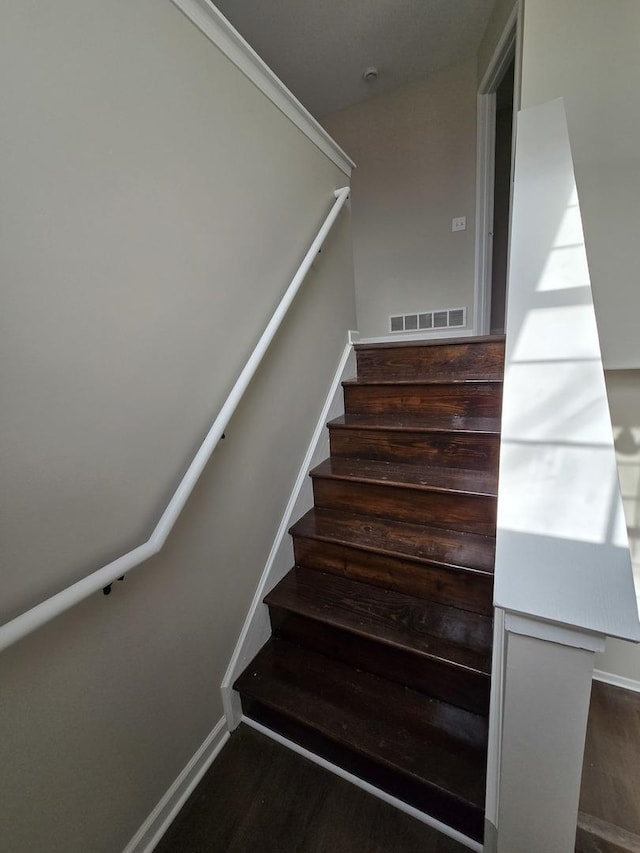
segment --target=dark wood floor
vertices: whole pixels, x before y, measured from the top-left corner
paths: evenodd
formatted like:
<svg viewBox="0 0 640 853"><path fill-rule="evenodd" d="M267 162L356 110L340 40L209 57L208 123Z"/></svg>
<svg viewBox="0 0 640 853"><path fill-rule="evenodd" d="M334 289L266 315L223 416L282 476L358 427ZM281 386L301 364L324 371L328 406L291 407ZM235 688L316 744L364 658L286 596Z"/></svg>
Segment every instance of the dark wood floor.
<svg viewBox="0 0 640 853"><path fill-rule="evenodd" d="M640 853L640 694L594 681L592 691L583 768L576 853Z"/></svg>
<svg viewBox="0 0 640 853"><path fill-rule="evenodd" d="M465 853L466 848L280 745L243 724L234 734L190 798L156 849L156 853L419 853Z"/></svg>

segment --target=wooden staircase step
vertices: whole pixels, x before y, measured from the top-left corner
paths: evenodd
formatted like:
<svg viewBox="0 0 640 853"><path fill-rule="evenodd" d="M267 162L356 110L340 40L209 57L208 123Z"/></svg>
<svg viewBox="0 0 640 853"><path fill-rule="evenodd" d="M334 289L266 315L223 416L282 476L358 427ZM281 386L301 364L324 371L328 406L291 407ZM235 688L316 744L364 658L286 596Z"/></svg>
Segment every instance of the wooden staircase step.
<svg viewBox="0 0 640 853"><path fill-rule="evenodd" d="M492 576L495 557L495 538L437 527L431 527L345 512L336 512L316 507L308 511L289 531L295 537L315 538L327 542L346 544L366 551L413 561L422 564L437 565L447 568L458 568Z"/></svg>
<svg viewBox="0 0 640 853"><path fill-rule="evenodd" d="M343 382L345 410L348 414L362 414L385 415L397 413L407 416L432 414L498 418L501 412L502 380L437 379L433 380L389 380L377 381L356 379Z"/></svg>
<svg viewBox="0 0 640 853"><path fill-rule="evenodd" d="M245 714L407 802L477 839L482 838L487 726L486 718L431 698L277 638L272 638L236 682L235 687L241 694Z"/></svg>
<svg viewBox="0 0 640 853"><path fill-rule="evenodd" d="M402 417L398 415L376 416L368 415L346 414L328 422L332 456L374 459L391 462L433 464L464 468L497 470L500 438L500 422L498 418L465 417L460 415L451 415Z"/></svg>
<svg viewBox="0 0 640 853"><path fill-rule="evenodd" d="M394 377L400 379L441 378L463 376L467 378L502 379L504 358L504 335L478 338L443 339L436 341L393 342L382 344L359 344L355 346L358 376L362 379L381 379Z"/></svg>
<svg viewBox="0 0 640 853"><path fill-rule="evenodd" d="M497 483L497 472L466 469L411 465L363 459L341 458L328 458L310 472L313 482L315 504L320 507L366 514L414 523L421 523L490 535L495 535Z"/></svg>
<svg viewBox="0 0 640 853"><path fill-rule="evenodd" d="M492 585L495 554L495 539L489 536L401 522L342 511L336 512L316 507L305 514L290 530L293 537L296 563L305 567L363 581L381 587L484 614L492 613Z"/></svg>
<svg viewBox="0 0 640 853"><path fill-rule="evenodd" d="M310 648L359 668L477 713L488 714L491 655L492 622L490 618L370 585L295 566L264 600L269 607L274 634Z"/></svg>

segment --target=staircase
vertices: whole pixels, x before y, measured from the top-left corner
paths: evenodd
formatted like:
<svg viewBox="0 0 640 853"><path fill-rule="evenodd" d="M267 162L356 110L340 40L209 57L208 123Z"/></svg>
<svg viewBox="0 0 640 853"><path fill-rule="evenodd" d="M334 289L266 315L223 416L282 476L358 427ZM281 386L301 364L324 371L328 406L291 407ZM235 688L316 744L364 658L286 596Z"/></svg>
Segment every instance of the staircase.
<svg viewBox="0 0 640 853"><path fill-rule="evenodd" d="M245 715L478 841L482 840L492 632L492 598L500 413L504 351L502 336L356 346L358 379L344 383L345 415L329 423L331 456L312 471L315 506L292 527L296 565L266 597L274 634L236 682Z"/></svg>

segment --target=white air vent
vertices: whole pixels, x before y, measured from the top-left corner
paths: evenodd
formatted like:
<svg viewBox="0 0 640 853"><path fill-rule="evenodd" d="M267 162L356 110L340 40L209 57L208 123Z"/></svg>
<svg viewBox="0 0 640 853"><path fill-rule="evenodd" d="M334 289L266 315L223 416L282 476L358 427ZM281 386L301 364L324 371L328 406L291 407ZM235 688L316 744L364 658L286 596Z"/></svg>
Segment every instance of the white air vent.
<svg viewBox="0 0 640 853"><path fill-rule="evenodd" d="M466 326L466 308L458 308L390 316L390 322L389 326L390 332L412 332L426 330L433 330L453 328L462 328Z"/></svg>

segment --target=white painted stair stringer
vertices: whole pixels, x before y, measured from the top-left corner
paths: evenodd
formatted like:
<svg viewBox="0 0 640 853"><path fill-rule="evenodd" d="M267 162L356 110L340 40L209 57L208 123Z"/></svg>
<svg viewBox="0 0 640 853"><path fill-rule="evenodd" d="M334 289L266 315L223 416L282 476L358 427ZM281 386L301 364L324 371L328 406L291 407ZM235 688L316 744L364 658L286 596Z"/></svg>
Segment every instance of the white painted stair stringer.
<svg viewBox="0 0 640 853"><path fill-rule="evenodd" d="M221 685L221 689L224 711L229 730L233 730L239 725L242 715L239 695L233 689L234 682L272 634L268 611L262 600L294 565L293 545L288 531L294 522L313 507L312 484L309 475L309 471L329 455L329 435L326 422L345 413L341 383L344 379L353 378L356 373L355 355L353 344L359 340L359 333L350 330L347 344L343 352L322 409L281 521L241 632Z"/></svg>

